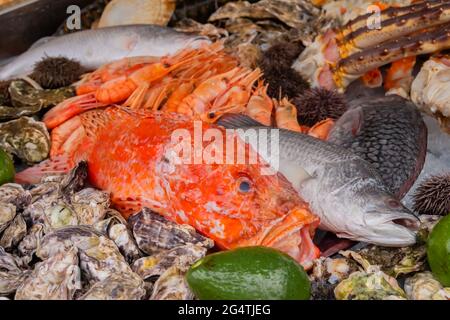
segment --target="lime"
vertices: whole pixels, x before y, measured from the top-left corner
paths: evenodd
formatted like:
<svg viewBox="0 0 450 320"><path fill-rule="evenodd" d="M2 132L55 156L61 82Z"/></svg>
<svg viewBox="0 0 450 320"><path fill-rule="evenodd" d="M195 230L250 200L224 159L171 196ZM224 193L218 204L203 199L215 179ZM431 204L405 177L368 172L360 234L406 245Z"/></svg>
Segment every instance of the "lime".
<svg viewBox="0 0 450 320"><path fill-rule="evenodd" d="M262 299L269 300L306 300L310 298L310 281L302 266L289 256L277 250L265 247L245 247L209 255L193 265L187 273L187 281L197 298L205 300L258 300Z"/></svg>
<svg viewBox="0 0 450 320"><path fill-rule="evenodd" d="M428 239L427 246L427 256L430 267L434 276L440 281L443 286L448 287L450 286L450 215L447 215L439 221L433 229Z"/></svg>
<svg viewBox="0 0 450 320"><path fill-rule="evenodd" d="M11 182L14 180L15 172L14 164L11 158L4 150L0 149L0 185L5 184L3 183Z"/></svg>

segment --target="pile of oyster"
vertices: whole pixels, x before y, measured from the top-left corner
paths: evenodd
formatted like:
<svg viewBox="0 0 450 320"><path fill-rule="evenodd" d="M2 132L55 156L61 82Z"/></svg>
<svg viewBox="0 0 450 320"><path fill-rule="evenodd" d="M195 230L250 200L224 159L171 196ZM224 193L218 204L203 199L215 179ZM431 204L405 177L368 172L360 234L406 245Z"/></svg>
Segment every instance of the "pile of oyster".
<svg viewBox="0 0 450 320"><path fill-rule="evenodd" d="M228 2L211 15L206 24L202 24L192 19L186 18L177 22L174 28L180 31L191 32L207 36L214 40L224 38L226 47L239 56L241 63L254 68L262 52L274 44L280 41L298 42L309 45L320 31L331 26L332 20L325 17L321 14L321 10L307 0L261 0L253 3L245 1L236 1Z"/></svg>
<svg viewBox="0 0 450 320"><path fill-rule="evenodd" d="M14 81L0 83L0 126L0 148L19 159L26 164L32 164L40 162L48 158L50 147L50 138L47 129L43 123L36 120L42 111L56 105L62 101L74 95L74 89L71 87L65 87L57 89L43 89L33 85L26 81L22 80L12 80Z"/></svg>
<svg viewBox="0 0 450 320"><path fill-rule="evenodd" d="M400 248L388 248L371 245L354 250L341 251L337 257L329 258L320 258L314 261L314 265L310 277L312 285L312 299L363 300L450 300L450 288L444 288L432 275L426 262L426 246L424 241L419 241L415 246ZM438 216L423 217L422 223L423 229L419 232L419 236L425 239L439 220Z"/></svg>
<svg viewBox="0 0 450 320"><path fill-rule="evenodd" d="M39 184L26 189L16 184L5 184L0 187L0 298L23 299L192 299L193 295L185 282L184 274L193 263L202 258L213 245L213 241L200 235L190 226L173 224L152 211L145 209L126 222L117 211L110 208L109 194L86 186L87 166L82 162L66 175L48 176Z"/></svg>

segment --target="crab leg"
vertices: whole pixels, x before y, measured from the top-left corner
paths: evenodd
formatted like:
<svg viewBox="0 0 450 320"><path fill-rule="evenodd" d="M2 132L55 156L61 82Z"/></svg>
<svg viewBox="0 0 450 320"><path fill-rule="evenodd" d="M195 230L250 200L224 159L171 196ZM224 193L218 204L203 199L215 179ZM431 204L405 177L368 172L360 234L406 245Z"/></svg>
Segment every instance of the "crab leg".
<svg viewBox="0 0 450 320"><path fill-rule="evenodd" d="M441 50L450 49L450 22L442 26L436 27L428 31L409 36L400 40L396 39L376 47L367 49L342 60L338 63L333 73L333 78L337 87L344 88L354 80L355 80L368 71L403 58L424 54L432 53Z"/></svg>
<svg viewBox="0 0 450 320"><path fill-rule="evenodd" d="M354 53L392 39L398 38L418 31L424 29L444 24L450 22L450 3L438 5L428 4L423 10L412 9L410 13L396 16L381 23L382 29L379 30L370 26L366 25L349 33L340 40L338 38L340 57L345 58ZM390 8L391 11L401 10L403 13L405 8Z"/></svg>
<svg viewBox="0 0 450 320"><path fill-rule="evenodd" d="M380 14L381 23L382 25L388 20L407 14L414 12L420 11L427 8L431 8L445 3L447 0L431 0L429 1L425 1L417 2L411 5L407 6L399 7L393 6L381 11ZM373 15L373 13L367 13L356 18L349 22L344 26L342 28L339 33L340 40L359 29L363 28L367 26L367 22Z"/></svg>

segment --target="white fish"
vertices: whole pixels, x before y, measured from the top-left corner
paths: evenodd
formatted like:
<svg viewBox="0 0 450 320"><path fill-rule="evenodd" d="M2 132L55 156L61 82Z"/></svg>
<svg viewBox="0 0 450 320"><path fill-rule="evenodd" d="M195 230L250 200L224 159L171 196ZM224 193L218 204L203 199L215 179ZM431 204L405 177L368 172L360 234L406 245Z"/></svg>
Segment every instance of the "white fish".
<svg viewBox="0 0 450 320"><path fill-rule="evenodd" d="M415 232L418 228L419 222L418 218L392 195L384 184L381 177L371 164L347 150L334 144L292 131L264 127L248 117L240 115L228 115L221 118L218 124L228 128L258 129L279 130L279 170L292 184L297 190L301 197L308 202L312 212L321 218L320 228L335 233L338 237L385 246L400 247L414 244L416 240ZM272 145L271 133L267 134L268 146ZM257 151L259 145L254 145L251 138L249 142ZM275 156L270 149L266 156L270 155L270 159ZM262 132L256 129L258 135Z"/></svg>
<svg viewBox="0 0 450 320"><path fill-rule="evenodd" d="M46 57L53 57L62 56L79 61L84 68L95 69L106 63L126 57L141 56L162 56L172 54L181 49L190 46L195 47L210 40L204 37L177 32L169 28L152 25L129 25L127 26L110 27L83 31L56 37L43 38L30 47L30 49L0 68L0 80L26 75L32 72L35 63Z"/></svg>

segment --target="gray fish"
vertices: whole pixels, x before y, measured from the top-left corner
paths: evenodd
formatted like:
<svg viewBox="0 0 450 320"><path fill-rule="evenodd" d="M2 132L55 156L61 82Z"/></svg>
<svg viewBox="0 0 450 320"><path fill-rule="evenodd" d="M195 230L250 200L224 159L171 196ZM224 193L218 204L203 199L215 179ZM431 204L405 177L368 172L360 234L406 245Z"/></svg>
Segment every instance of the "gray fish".
<svg viewBox="0 0 450 320"><path fill-rule="evenodd" d="M30 49L13 60L0 69L0 79L6 79L29 74L32 70L35 63L46 57L62 56L79 61L87 69L94 69L106 63L126 57L139 56L162 56L173 53L187 46L196 46L208 40L204 37L177 32L172 29L153 25L132 25L128 26L110 27L105 28L81 31L63 36L44 38L35 43Z"/></svg>
<svg viewBox="0 0 450 320"><path fill-rule="evenodd" d="M352 102L349 110L338 120L328 136L328 141L346 148L370 163L378 171L389 190L400 199L408 192L423 168L427 147L427 129L420 113L414 105L405 99L395 96L390 96L374 99L360 99Z"/></svg>
<svg viewBox="0 0 450 320"><path fill-rule="evenodd" d="M414 244L416 240L415 231L418 227L418 219L391 194L378 173L370 164L351 152L337 145L302 134L287 130L264 127L247 117L238 115L226 115L219 120L219 124L227 128L236 128L278 130L279 136L279 170L293 185L297 190L302 198L309 203L312 212L319 216L321 220L321 229L333 232L339 237L386 246L404 246ZM268 148L268 158L260 151L260 155L270 163L276 153L271 154L272 150ZM266 135L268 141L267 145L271 147L271 132ZM249 139L249 143L258 151L255 140ZM264 135L264 130L255 130L258 136Z"/></svg>

